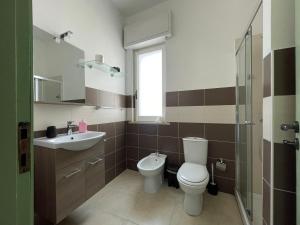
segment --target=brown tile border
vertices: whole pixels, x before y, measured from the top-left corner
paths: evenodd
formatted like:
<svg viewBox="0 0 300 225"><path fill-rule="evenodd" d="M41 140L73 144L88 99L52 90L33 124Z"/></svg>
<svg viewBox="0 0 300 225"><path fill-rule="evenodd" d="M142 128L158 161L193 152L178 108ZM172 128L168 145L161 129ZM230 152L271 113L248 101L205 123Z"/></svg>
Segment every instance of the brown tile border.
<svg viewBox="0 0 300 225"><path fill-rule="evenodd" d="M271 165L271 143L267 140L264 139L263 142L263 178L269 183L270 183Z"/></svg>
<svg viewBox="0 0 300 225"><path fill-rule="evenodd" d="M221 158L229 160L235 160L235 143L224 142L220 141L209 141L208 144L208 157L215 158Z"/></svg>
<svg viewBox="0 0 300 225"><path fill-rule="evenodd" d="M296 71L295 52L295 48L288 48L284 49L276 50L274 52L274 94L275 96L284 95L294 95L296 94L295 87L296 89L295 82Z"/></svg>
<svg viewBox="0 0 300 225"><path fill-rule="evenodd" d="M200 90L196 90L180 91L178 93L178 97L179 101L178 102L178 106L203 106L204 104L204 90L198 89Z"/></svg>
<svg viewBox="0 0 300 225"><path fill-rule="evenodd" d="M177 92L167 92L166 95L166 106L169 107L174 107L179 105L178 102L179 98L178 97L179 93Z"/></svg>
<svg viewBox="0 0 300 225"><path fill-rule="evenodd" d="M235 87L220 87L222 88L201 89L176 91L166 92L166 107L191 106L206 106L229 105L235 105ZM133 108L135 107L134 103L133 96L128 95L126 98L126 108Z"/></svg>
<svg viewBox="0 0 300 225"><path fill-rule="evenodd" d="M264 58L263 63L264 71L263 92L263 97L267 97L271 96L271 53Z"/></svg>
<svg viewBox="0 0 300 225"><path fill-rule="evenodd" d="M217 176L215 176L215 180L218 185L219 189L219 191L227 193L234 194L235 180L233 179L229 179Z"/></svg>
<svg viewBox="0 0 300 225"><path fill-rule="evenodd" d="M274 190L274 204L273 208L274 208L273 216L273 220L274 224L283 225L283 224L290 225L296 225L296 194L294 193L286 192L278 190Z"/></svg>
<svg viewBox="0 0 300 225"><path fill-rule="evenodd" d="M93 106L105 107L120 108L127 108L128 102L128 97L125 95L120 94L106 91L100 90L94 88L86 87L85 89L86 95L86 99L82 102L86 104L84 105Z"/></svg>
<svg viewBox="0 0 300 225"><path fill-rule="evenodd" d="M191 136L198 137L204 137L204 124L200 123L179 123L179 137L187 137Z"/></svg>
<svg viewBox="0 0 300 225"><path fill-rule="evenodd" d="M206 89L205 92L205 105L235 105L236 101L235 96L235 87L228 87L226 88L222 88Z"/></svg>
<svg viewBox="0 0 300 225"><path fill-rule="evenodd" d="M235 124L205 124L205 138L209 140L209 141L211 140L222 141L235 142Z"/></svg>
<svg viewBox="0 0 300 225"><path fill-rule="evenodd" d="M178 124L180 123L172 122L168 125L159 125L158 128L158 134L159 136L163 136L178 137Z"/></svg>
<svg viewBox="0 0 300 225"><path fill-rule="evenodd" d="M263 180L263 220L267 223L265 224L270 225L270 217L271 205L270 201L271 197L271 190L269 184Z"/></svg>
<svg viewBox="0 0 300 225"><path fill-rule="evenodd" d="M294 192L296 192L296 152L294 148L290 146L279 143L274 143L274 188Z"/></svg>

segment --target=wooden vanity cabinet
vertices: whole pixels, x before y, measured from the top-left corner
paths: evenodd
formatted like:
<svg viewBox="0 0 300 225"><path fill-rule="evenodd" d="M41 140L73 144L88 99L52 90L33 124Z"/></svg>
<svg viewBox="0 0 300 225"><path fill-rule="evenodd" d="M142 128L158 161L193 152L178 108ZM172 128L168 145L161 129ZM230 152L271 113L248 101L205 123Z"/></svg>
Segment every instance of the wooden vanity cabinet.
<svg viewBox="0 0 300 225"><path fill-rule="evenodd" d="M105 173L104 150L104 142L103 140L89 149L81 151L71 151L60 149L55 150L42 147L35 146L34 156L35 158L35 211L38 221L44 221L37 224L57 224L88 199L100 190L105 184Z"/></svg>

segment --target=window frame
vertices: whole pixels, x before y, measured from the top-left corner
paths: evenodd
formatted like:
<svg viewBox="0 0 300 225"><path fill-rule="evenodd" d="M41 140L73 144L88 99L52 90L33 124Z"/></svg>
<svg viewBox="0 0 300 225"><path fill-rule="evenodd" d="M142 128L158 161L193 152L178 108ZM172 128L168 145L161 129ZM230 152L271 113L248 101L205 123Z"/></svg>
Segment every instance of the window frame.
<svg viewBox="0 0 300 225"><path fill-rule="evenodd" d="M151 122L155 123L163 122L165 121L166 107L166 49L165 44L161 44L153 46L135 50L134 53L134 69L135 91L134 95L135 105L135 121L140 122ZM153 116L139 116L139 66L138 59L139 55L155 51L156 51L161 49L162 53L162 115L161 117Z"/></svg>

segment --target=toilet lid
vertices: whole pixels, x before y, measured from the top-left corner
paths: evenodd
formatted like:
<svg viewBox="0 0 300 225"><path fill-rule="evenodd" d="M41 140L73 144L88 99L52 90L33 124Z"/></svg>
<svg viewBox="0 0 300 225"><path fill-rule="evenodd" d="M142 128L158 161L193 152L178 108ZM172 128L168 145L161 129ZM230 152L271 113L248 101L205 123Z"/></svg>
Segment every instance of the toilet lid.
<svg viewBox="0 0 300 225"><path fill-rule="evenodd" d="M189 182L194 183L199 183L205 180L208 176L208 172L206 167L202 165L191 163L184 163L180 168L178 172L181 178Z"/></svg>

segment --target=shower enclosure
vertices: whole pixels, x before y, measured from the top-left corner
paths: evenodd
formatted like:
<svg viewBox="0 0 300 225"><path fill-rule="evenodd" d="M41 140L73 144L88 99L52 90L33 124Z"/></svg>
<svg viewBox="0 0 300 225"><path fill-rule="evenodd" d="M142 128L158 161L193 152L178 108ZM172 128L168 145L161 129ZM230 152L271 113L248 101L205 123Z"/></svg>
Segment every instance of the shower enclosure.
<svg viewBox="0 0 300 225"><path fill-rule="evenodd" d="M236 56L237 67L236 88L236 127L236 169L237 167L236 174L236 191L243 204L243 205L248 217L252 220L251 216L253 211L252 194L252 124L253 126L252 119L252 27L250 27L241 44Z"/></svg>
<svg viewBox="0 0 300 225"><path fill-rule="evenodd" d="M262 224L262 161L262 110L263 92L262 88L263 80L262 51L262 12L260 4L248 28L243 37L238 41L238 47L236 50L236 135L236 177L235 194L237 198L242 217L245 224L260 225Z"/></svg>

